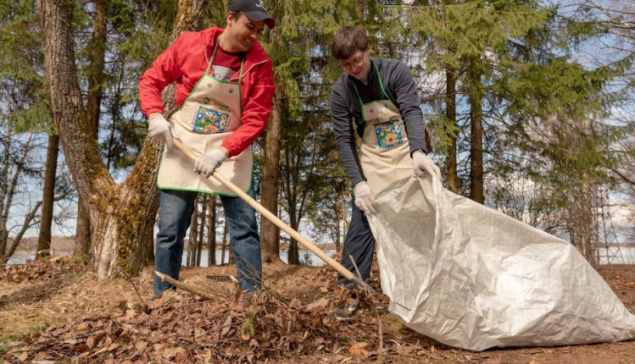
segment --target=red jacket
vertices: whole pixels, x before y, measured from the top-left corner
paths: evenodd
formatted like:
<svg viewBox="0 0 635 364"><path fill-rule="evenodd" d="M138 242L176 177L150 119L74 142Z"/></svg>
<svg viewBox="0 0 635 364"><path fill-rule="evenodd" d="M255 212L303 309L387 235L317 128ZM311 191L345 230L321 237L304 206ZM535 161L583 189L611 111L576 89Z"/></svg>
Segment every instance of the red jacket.
<svg viewBox="0 0 635 364"><path fill-rule="evenodd" d="M180 108L192 89L203 75L207 67L207 61L211 56L216 42L224 29L214 27L198 32L185 32L164 52L155 60L151 68L147 70L140 79L139 88L139 96L143 113L147 116L153 113L164 113L164 107L161 96L161 91L170 84L176 81L176 87L175 98L176 106ZM255 43L246 54L241 83L242 103L242 125L231 135L226 138L221 145L229 151L229 157L237 155L252 144L265 128L272 109L272 100L275 89L271 62L260 43ZM230 81L237 82L239 75L238 71Z"/></svg>

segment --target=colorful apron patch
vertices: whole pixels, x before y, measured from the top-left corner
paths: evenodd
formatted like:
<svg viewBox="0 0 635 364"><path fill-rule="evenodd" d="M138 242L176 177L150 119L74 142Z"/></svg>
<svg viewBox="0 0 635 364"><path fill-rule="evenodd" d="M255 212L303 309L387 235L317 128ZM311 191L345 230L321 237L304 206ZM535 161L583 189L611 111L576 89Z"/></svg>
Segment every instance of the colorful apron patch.
<svg viewBox="0 0 635 364"><path fill-rule="evenodd" d="M376 137L379 149L385 149L399 145L400 145L404 142L402 130L402 121L398 119L394 119L386 122L374 124L375 135Z"/></svg>
<svg viewBox="0 0 635 364"><path fill-rule="evenodd" d="M199 106L194 123L193 132L201 134L213 134L225 132L229 123L229 113L224 112L200 106Z"/></svg>

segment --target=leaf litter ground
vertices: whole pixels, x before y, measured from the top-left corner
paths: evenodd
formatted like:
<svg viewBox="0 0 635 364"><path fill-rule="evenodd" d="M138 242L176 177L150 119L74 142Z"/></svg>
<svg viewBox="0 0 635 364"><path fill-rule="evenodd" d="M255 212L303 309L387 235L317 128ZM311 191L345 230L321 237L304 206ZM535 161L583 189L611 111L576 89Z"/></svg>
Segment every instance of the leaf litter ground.
<svg viewBox="0 0 635 364"><path fill-rule="evenodd" d="M329 267L315 268L270 264L264 266L265 288L257 295L246 299L238 294L234 283L211 280L208 276L228 276L236 274L232 267L184 268L180 280L187 285L201 289L214 296L215 300L207 300L182 290L168 293L158 299L152 297L152 271L149 267L139 277L129 280L124 277L102 282L86 269L85 263L68 258L57 258L13 266L0 272L0 363L175 363L351 363L374 362L388 363L579 364L635 364L635 342L544 348L502 349L476 353L448 347L406 328L387 312L388 299L380 293L362 299L362 308L353 320L342 322L334 319L334 309L349 298L349 293L335 286L336 273ZM635 307L635 266L603 266L598 270L632 313ZM375 266L371 285L379 292L378 273Z"/></svg>

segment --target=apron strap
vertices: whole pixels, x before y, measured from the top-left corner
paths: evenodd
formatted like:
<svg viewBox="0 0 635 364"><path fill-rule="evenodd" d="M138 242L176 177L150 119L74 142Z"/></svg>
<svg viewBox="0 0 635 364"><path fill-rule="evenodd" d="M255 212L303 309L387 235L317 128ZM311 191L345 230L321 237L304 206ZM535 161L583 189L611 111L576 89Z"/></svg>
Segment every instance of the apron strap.
<svg viewBox="0 0 635 364"><path fill-rule="evenodd" d="M243 109L242 98L242 89L241 85L242 79L244 75L243 72L245 61L245 55L243 55L241 60L241 64L239 72L238 88L239 92L240 108L241 116L242 114ZM207 67L205 72L205 76L209 74L209 71L212 66L213 62L217 49L218 45L219 45L221 36L219 36L213 50L212 56L211 56Z"/></svg>
<svg viewBox="0 0 635 364"><path fill-rule="evenodd" d="M395 103L385 90L381 76L378 70L377 66L373 61L373 66L376 72L382 93L383 94L385 98L380 100L385 100L389 101L396 107ZM364 104L361 98L361 96L355 82L351 82L360 104L360 106L362 109ZM375 101L381 101L379 100L372 100Z"/></svg>

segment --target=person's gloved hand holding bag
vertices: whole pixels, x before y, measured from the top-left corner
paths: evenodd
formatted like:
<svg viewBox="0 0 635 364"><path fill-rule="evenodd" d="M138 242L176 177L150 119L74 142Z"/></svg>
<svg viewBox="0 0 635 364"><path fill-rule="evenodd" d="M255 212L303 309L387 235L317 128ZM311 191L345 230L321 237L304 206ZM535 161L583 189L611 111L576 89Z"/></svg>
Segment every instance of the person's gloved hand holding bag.
<svg viewBox="0 0 635 364"><path fill-rule="evenodd" d="M420 150L416 150L412 155L413 166L415 174L419 177L424 177L426 172L431 177L435 176L440 179L441 177L440 169L435 164L425 153Z"/></svg>
<svg viewBox="0 0 635 364"><path fill-rule="evenodd" d="M354 202L357 207L365 213L375 213L374 203L375 204L374 196L370 187L366 182L361 182L354 186L355 192L355 197Z"/></svg>

